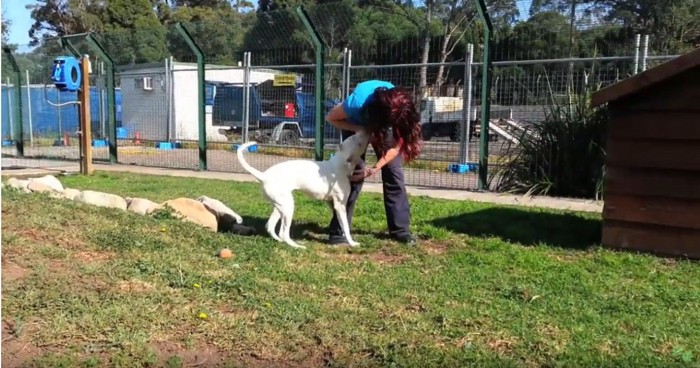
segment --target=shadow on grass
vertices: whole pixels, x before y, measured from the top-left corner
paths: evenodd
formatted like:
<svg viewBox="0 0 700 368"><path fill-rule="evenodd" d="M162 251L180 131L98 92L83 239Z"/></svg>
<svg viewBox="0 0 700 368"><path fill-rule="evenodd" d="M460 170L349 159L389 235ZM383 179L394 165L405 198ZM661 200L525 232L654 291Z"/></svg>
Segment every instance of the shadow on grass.
<svg viewBox="0 0 700 368"><path fill-rule="evenodd" d="M435 226L441 227L453 232L478 237L497 237L507 241L529 246L541 244L557 247L573 249L586 249L598 245L600 241L602 226L601 220L586 218L580 215L573 214L540 212L532 210L503 207L499 208L490 208L434 220L430 222Z"/></svg>
<svg viewBox="0 0 700 368"><path fill-rule="evenodd" d="M301 240L302 239L311 241L324 242L328 240L328 225L322 225L318 223L296 222L293 219L290 234L293 239ZM269 218L251 217L249 216L244 218L244 225L255 231L245 232L237 231L234 224L233 231L226 231L218 230L221 232L228 232L240 235L252 235L269 236L266 229L266 224ZM378 238L386 238L389 236L384 234L352 229L352 235L372 235ZM279 231L279 222L277 226L277 231Z"/></svg>

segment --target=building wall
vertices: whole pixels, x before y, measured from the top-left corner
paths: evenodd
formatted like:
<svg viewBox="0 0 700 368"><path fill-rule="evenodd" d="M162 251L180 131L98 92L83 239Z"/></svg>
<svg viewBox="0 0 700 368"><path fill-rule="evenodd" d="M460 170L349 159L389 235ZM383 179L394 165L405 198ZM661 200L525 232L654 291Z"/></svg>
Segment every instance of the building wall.
<svg viewBox="0 0 700 368"><path fill-rule="evenodd" d="M172 72L174 85L173 101L176 135L175 139L182 140L198 140L198 85L196 64L184 63L174 63ZM204 76L207 81L214 81L232 83L244 83L244 70L240 67L233 67L227 68L212 66L208 66ZM212 126L212 106L206 106L206 129L208 141L226 141L226 137L218 130L222 128ZM272 70L261 70L253 69L251 73L251 83L259 83L273 79L277 72Z"/></svg>
<svg viewBox="0 0 700 368"><path fill-rule="evenodd" d="M612 119L608 133L604 207L603 245L611 247L647 251L667 255L700 258L700 103L700 68L695 68L646 90L611 103Z"/></svg>
<svg viewBox="0 0 700 368"><path fill-rule="evenodd" d="M164 141L168 139L168 101L165 66L151 66L121 72L119 75L122 98L122 127L126 128L132 138L138 131L142 140ZM152 84L152 90L144 90L144 78L151 78Z"/></svg>

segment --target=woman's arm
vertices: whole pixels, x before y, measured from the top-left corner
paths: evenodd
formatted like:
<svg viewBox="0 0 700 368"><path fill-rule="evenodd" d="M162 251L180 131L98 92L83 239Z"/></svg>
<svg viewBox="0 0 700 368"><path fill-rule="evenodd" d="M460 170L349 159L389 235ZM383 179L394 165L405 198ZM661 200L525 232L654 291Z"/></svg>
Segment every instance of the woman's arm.
<svg viewBox="0 0 700 368"><path fill-rule="evenodd" d="M393 160L400 154L401 150L401 142L396 142L394 146L388 150L384 154L373 167L369 168L366 167L363 171L354 175L350 176L350 181L354 182L364 180L364 179L373 175L383 167L387 164Z"/></svg>
<svg viewBox="0 0 700 368"><path fill-rule="evenodd" d="M360 130L362 127L358 125L350 123L347 119L349 119L343 107L343 103L338 104L331 109L326 116L326 120L339 129L356 132Z"/></svg>
<svg viewBox="0 0 700 368"><path fill-rule="evenodd" d="M372 168L376 170L379 170L387 164L393 160L400 154L401 150L401 142L396 142L393 147L386 151L385 153Z"/></svg>

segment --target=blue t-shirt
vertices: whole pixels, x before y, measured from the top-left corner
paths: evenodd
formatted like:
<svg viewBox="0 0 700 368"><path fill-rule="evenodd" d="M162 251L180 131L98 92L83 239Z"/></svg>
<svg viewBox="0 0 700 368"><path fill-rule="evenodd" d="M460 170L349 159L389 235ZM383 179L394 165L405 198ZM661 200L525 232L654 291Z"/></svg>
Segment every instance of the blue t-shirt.
<svg viewBox="0 0 700 368"><path fill-rule="evenodd" d="M370 80L359 83L353 91L343 103L343 108L347 116L350 123L363 126L368 123L368 118L364 109L366 105L372 98L375 90L380 87L385 87L389 89L396 87L392 83L378 80Z"/></svg>

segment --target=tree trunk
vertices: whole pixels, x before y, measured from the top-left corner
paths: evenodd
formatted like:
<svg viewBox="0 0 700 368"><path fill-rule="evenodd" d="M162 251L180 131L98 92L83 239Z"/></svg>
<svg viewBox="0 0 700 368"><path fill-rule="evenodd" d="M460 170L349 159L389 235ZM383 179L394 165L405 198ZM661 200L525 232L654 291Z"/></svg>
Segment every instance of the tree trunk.
<svg viewBox="0 0 700 368"><path fill-rule="evenodd" d="M576 14L577 0L571 0L570 17L570 23L569 46L569 53L568 57L573 59L573 55L575 40L575 35L574 37L575 28ZM573 62L569 62L568 67L567 93L569 97L570 106L573 105L574 81L574 66Z"/></svg>
<svg viewBox="0 0 700 368"><path fill-rule="evenodd" d="M435 0L428 0L425 2L426 6L426 22L424 31L423 48L423 53L421 59L420 73L419 86L419 90L420 98L422 98L424 94L427 83L427 70L428 68L426 64L429 62L430 46L431 39L429 30L432 16L432 8Z"/></svg>
<svg viewBox="0 0 700 368"><path fill-rule="evenodd" d="M444 37L440 55L440 61L441 65L439 67L436 80L435 86L438 91L440 91L441 87L444 82L445 63L448 55L448 49L449 43L451 39L451 32L446 32L446 35Z"/></svg>

